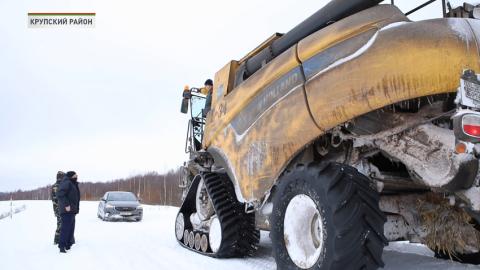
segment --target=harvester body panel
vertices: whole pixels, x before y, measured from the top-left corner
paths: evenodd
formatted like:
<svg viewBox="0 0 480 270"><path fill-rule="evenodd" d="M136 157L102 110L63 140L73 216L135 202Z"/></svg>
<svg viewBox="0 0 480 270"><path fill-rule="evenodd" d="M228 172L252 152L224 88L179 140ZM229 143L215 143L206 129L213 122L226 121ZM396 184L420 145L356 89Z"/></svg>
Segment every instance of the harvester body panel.
<svg viewBox="0 0 480 270"><path fill-rule="evenodd" d="M265 65L238 86L234 87L235 73L240 63L233 61L216 74L212 108L208 115L203 146L215 157L215 162L224 166L237 189L237 197L242 201L254 201L263 198L296 154L325 132L356 117L397 102L435 94L455 92L459 85L458 79L465 69L480 70L479 51L480 23L466 19L442 19L417 22L410 22L395 6L381 5L357 13L322 29L300 41Z"/></svg>

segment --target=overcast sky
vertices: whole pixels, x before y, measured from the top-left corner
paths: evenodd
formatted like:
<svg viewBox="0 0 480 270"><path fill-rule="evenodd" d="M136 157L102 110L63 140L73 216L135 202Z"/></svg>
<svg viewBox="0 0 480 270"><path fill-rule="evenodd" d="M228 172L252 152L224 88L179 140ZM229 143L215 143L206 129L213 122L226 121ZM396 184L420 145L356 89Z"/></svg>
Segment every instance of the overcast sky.
<svg viewBox="0 0 480 270"><path fill-rule="evenodd" d="M64 0L60 1L46 0L27 1L23 0L0 0L0 136L0 191L35 188L53 182L57 170L76 170L81 181L106 181L148 171L163 171L180 166L187 156L183 155L187 118L179 112L181 93L184 85L201 86L206 78L213 78L215 72L231 59L238 59L275 32L286 32L323 6L328 1L310 0L250 0L236 1L214 0L182 0L170 1L148 0L127 1L113 0ZM96 27L92 29L27 29L27 12L96 12ZM410 19L432 18L442 16L439 1ZM395 0L404 11L411 9L419 1Z"/></svg>

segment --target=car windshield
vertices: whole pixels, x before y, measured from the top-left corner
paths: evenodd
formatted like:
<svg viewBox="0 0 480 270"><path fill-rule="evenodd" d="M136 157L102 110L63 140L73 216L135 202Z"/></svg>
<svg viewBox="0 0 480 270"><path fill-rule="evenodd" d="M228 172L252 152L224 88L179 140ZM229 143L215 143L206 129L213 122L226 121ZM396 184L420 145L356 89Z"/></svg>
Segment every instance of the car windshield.
<svg viewBox="0 0 480 270"><path fill-rule="evenodd" d="M109 193L108 197L108 201L137 201L137 200L134 194L130 193Z"/></svg>

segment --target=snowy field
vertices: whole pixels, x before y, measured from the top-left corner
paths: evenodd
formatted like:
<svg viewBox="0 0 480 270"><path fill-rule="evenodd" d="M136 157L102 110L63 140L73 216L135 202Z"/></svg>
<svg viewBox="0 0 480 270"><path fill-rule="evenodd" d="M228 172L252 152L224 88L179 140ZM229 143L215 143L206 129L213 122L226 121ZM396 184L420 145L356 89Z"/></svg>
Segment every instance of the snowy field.
<svg viewBox="0 0 480 270"><path fill-rule="evenodd" d="M26 210L26 205L18 202L12 202L11 204L9 203L0 202L0 220L4 218L11 217L11 215L16 214L22 211Z"/></svg>
<svg viewBox="0 0 480 270"><path fill-rule="evenodd" d="M174 221L177 209L173 207L144 206L144 220L139 223L109 222L101 222L96 215L98 202L81 202L81 213L77 217L76 243L67 254L60 254L53 244L53 238L55 227L55 219L50 201L22 201L14 202L16 206L26 205L26 210L14 215L13 219L7 218L0 220L0 269L14 269L18 270L37 269L43 270L67 269L71 270L90 269L113 269L117 270L138 269L147 270L151 269L200 270L239 269L275 269L275 263L271 255L271 243L266 233L262 235L261 245L255 257L246 259L236 259L220 260L207 257L188 251L177 244L174 234ZM470 269L480 269L480 266L465 265L433 258L431 251L420 245L414 245L403 243L390 244L384 253L385 269L390 270L416 270L447 269L451 270ZM0 202L0 209L9 208L9 202Z"/></svg>

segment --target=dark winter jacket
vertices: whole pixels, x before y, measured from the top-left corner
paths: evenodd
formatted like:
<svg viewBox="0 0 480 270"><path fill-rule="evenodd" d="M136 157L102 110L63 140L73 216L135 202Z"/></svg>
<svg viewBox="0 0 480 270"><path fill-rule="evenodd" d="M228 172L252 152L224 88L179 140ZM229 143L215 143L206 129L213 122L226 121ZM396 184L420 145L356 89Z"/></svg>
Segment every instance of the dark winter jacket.
<svg viewBox="0 0 480 270"><path fill-rule="evenodd" d="M60 214L70 213L77 214L79 213L80 203L80 192L78 186L78 182L75 181L65 176L63 180L60 183L57 193L58 205ZM68 206L70 206L70 212L67 212L65 208Z"/></svg>

